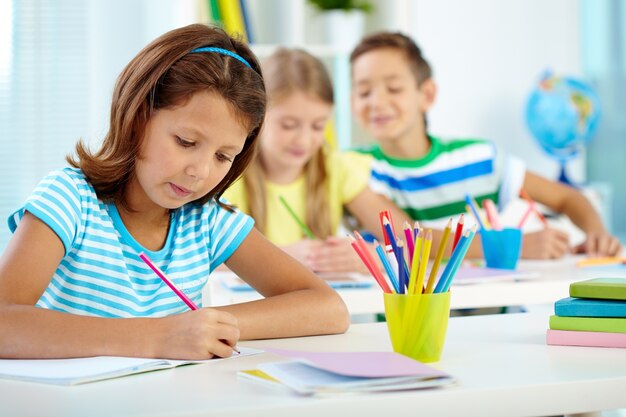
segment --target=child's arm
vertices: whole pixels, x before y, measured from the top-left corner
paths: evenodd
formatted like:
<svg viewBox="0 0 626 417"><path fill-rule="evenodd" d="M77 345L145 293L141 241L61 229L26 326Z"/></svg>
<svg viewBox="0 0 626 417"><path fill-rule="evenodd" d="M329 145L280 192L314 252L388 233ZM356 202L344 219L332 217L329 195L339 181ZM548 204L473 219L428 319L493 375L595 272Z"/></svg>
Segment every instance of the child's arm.
<svg viewBox="0 0 626 417"><path fill-rule="evenodd" d="M242 339L256 339L339 333L346 331L349 324L349 317L345 304L334 290L304 266L271 243L255 228L249 234L226 262L229 268L267 298L251 302L221 307L220 310L230 312L237 318Z"/></svg>
<svg viewBox="0 0 626 417"><path fill-rule="evenodd" d="M385 196L375 193L368 187L364 188L353 200L346 204L346 208L359 222L364 228L375 236L380 242L384 242L384 239L379 217L380 211L387 210L391 213L395 233L404 240L403 225L406 221L413 226L413 222L408 215Z"/></svg>
<svg viewBox="0 0 626 417"><path fill-rule="evenodd" d="M225 357L230 356L239 336L236 318L227 313L212 309L202 309L164 318L138 318L128 319L88 317L40 308L34 306L44 292L64 255L64 247L57 235L41 221L27 212L22 219L0 260L0 358L54 358L108 355L117 356L156 357L182 359L207 359L215 355Z"/></svg>
<svg viewBox="0 0 626 417"><path fill-rule="evenodd" d="M621 243L606 230L598 214L588 200L578 191L571 187L548 180L530 172L526 172L523 188L527 191L531 198L559 213L567 215L586 235L586 241L575 250L581 252L586 252L592 255L615 255L621 251Z"/></svg>

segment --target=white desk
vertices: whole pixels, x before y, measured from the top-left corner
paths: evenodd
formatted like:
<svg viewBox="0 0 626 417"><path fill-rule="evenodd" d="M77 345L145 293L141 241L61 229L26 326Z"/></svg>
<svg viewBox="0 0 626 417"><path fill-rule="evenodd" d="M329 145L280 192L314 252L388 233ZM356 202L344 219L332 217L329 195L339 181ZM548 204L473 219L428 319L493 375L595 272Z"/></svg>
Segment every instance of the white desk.
<svg viewBox="0 0 626 417"><path fill-rule="evenodd" d="M288 392L237 378L236 370L253 368L259 363L281 359L269 353L218 362L132 376L73 387L60 387L14 381L0 380L0 415L65 417L206 416L276 417L281 416L377 416L439 416L490 417L543 416L560 414L585 413L626 407L626 349L613 349L547 346L544 341L548 320L547 315L526 313L452 318L441 362L435 365L460 379L458 385L442 389L319 398L299 397ZM348 333L341 335L245 342L240 345L261 348L265 346L290 349L326 351L390 351L391 347L384 322L352 325Z"/></svg>
<svg viewBox="0 0 626 417"><path fill-rule="evenodd" d="M552 304L557 300L568 296L570 283L581 280L601 276L601 272L596 268L578 268L574 265L579 258L569 257L558 261L521 261L518 268L529 271L535 271L539 273L537 277L513 281L501 281L462 285L453 285L451 296L451 308L455 309L544 304ZM337 291L343 299L351 315L362 314L374 314L384 312L382 292L376 284L366 289L342 289ZM222 286L217 272L216 279L210 278L205 295L205 305L221 305L245 302L260 298L259 294L253 291L245 292L237 292L228 290ZM626 268L623 268L623 276L626 276ZM613 272L610 276L617 276Z"/></svg>

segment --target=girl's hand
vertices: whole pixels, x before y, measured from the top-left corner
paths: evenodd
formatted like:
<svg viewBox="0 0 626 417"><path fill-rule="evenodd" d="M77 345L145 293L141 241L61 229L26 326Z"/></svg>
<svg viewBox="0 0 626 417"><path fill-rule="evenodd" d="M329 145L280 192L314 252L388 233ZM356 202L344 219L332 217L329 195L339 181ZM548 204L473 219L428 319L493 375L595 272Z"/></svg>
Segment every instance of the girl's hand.
<svg viewBox="0 0 626 417"><path fill-rule="evenodd" d="M323 243L312 250L305 264L311 269L316 272L362 272L367 273L367 269L351 245L349 238L333 237L329 237ZM373 259L378 259L375 255Z"/></svg>
<svg viewBox="0 0 626 417"><path fill-rule="evenodd" d="M554 229L547 228L541 231L532 233L524 234L522 244L522 258L529 259L557 259L563 257L565 254L570 252L569 241L569 236L564 232Z"/></svg>
<svg viewBox="0 0 626 417"><path fill-rule="evenodd" d="M160 333L163 339L158 341L156 357L172 359L199 360L209 359L215 357L230 357L240 336L237 319L231 313L209 308L202 308L197 310L170 316L160 319L162 325Z"/></svg>
<svg viewBox="0 0 626 417"><path fill-rule="evenodd" d="M619 240L605 231L600 233L588 233L585 242L577 246L573 250L574 253L586 253L591 256L614 256L619 254L622 250L622 246Z"/></svg>
<svg viewBox="0 0 626 417"><path fill-rule="evenodd" d="M312 253L316 251L316 249L324 244L318 240L304 239L296 243L286 246L281 247L281 249L297 260L304 265L310 268L308 261Z"/></svg>

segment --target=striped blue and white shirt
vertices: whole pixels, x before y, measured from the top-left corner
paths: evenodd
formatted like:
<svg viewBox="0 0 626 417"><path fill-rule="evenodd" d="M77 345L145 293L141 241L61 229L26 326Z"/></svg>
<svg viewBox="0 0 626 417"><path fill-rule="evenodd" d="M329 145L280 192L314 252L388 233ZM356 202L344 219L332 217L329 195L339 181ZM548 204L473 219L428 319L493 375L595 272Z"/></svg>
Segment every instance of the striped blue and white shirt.
<svg viewBox="0 0 626 417"><path fill-rule="evenodd" d="M126 229L114 204L105 202L98 198L94 189L80 169L66 168L51 173L41 181L22 207L11 215L8 220L11 231L15 230L25 211L32 213L50 227L64 244L65 254L49 285L36 306L75 314L105 317L160 317L185 311L189 309L175 294L137 255L144 251L185 294L199 306L202 302L202 290L211 271L230 257L252 229L254 222L250 217L238 211L230 212L212 201L201 206L188 204L173 212L166 242L163 248L157 251L150 251L140 245Z"/></svg>
<svg viewBox="0 0 626 417"><path fill-rule="evenodd" d="M374 157L369 185L372 190L388 197L415 220L428 221L446 220L452 216L465 212L465 194L468 193L480 203L485 199L491 199L502 208L518 195L526 172L524 163L519 159L499 151L493 143L485 140L454 140L445 142L435 137L429 136L431 143L431 150L421 159L395 159L384 154L378 144L356 150Z"/></svg>

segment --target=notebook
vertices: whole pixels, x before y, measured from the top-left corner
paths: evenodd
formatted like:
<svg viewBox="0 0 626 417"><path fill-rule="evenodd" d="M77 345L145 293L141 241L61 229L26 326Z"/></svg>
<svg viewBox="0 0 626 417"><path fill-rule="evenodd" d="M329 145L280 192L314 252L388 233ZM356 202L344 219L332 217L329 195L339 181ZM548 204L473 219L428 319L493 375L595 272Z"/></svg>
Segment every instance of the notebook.
<svg viewBox="0 0 626 417"><path fill-rule="evenodd" d="M244 378L289 390L302 395L319 395L358 392L392 391L440 387L453 384L455 380L451 375L394 352L309 352L272 349L268 348L264 350L292 359L287 361L262 363L256 369L239 371L239 375Z"/></svg>
<svg viewBox="0 0 626 417"><path fill-rule="evenodd" d="M588 280L581 281L570 284L570 297L589 298L609 299L622 300L626 300L626 278L597 278Z"/></svg>
<svg viewBox="0 0 626 417"><path fill-rule="evenodd" d="M59 385L74 385L114 378L186 365L213 362L230 358L219 358L202 361L191 361L159 359L101 356L94 357L63 359L34 359L30 360L12 359L0 359L0 378ZM262 350L240 347L240 354L235 353L231 358L262 353Z"/></svg>
<svg viewBox="0 0 626 417"><path fill-rule="evenodd" d="M555 315L560 316L589 317L626 317L626 301L618 300L597 299L585 298L578 298L568 297L557 301L555 304Z"/></svg>
<svg viewBox="0 0 626 417"><path fill-rule="evenodd" d="M598 347L621 348L626 348L626 333L596 332L575 331L553 330L547 330L546 341L548 345L577 346Z"/></svg>
<svg viewBox="0 0 626 417"><path fill-rule="evenodd" d="M549 321L549 328L553 330L591 331L594 332L605 332L626 333L626 318L607 318L585 317L563 317L552 315Z"/></svg>
<svg viewBox="0 0 626 417"><path fill-rule="evenodd" d="M373 280L357 273L329 274L317 274L334 289L354 288L370 288L373 284ZM239 292L244 291L254 291L254 288L238 277L233 275L229 275L221 278L221 283L227 290Z"/></svg>

